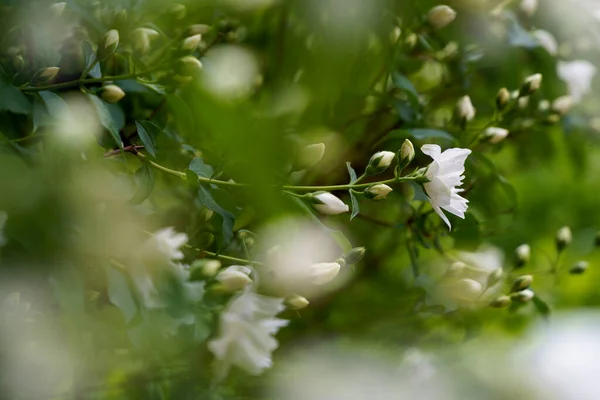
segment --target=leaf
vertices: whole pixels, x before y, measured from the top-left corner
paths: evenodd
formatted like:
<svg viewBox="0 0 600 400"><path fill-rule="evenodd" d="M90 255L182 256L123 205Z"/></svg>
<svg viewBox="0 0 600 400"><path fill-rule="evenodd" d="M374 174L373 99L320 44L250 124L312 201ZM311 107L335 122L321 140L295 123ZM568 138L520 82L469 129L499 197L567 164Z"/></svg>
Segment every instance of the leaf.
<svg viewBox="0 0 600 400"><path fill-rule="evenodd" d="M395 71L392 75L392 80L394 85L399 89L401 89L406 92L409 96L411 104L415 107L419 105L418 93L416 89L412 83L407 77L400 73Z"/></svg>
<svg viewBox="0 0 600 400"><path fill-rule="evenodd" d="M160 133L160 129L157 125L150 121L136 121L137 132L140 139L144 147L153 158L156 158L156 149L155 151L156 136Z"/></svg>
<svg viewBox="0 0 600 400"><path fill-rule="evenodd" d="M142 203L151 193L154 187L155 182L154 173L152 169L148 164L144 164L135 172L134 177L135 183L136 181L137 190L133 197L129 200L131 204L136 205Z"/></svg>
<svg viewBox="0 0 600 400"><path fill-rule="evenodd" d="M210 336L211 332L212 320L212 316L208 310L203 310L203 314L197 314L196 317L194 329L194 340L199 343L203 342Z"/></svg>
<svg viewBox="0 0 600 400"><path fill-rule="evenodd" d="M99 118L99 120L103 127L107 129L111 135L118 147L122 149L123 145L120 137L119 130L115 121L106 103L96 95L86 94L95 107Z"/></svg>
<svg viewBox="0 0 600 400"><path fill-rule="evenodd" d="M204 163L204 161L200 158L194 158L190 163L188 168L196 174L201 177L207 178L211 178L214 173L214 169L209 165Z"/></svg>
<svg viewBox="0 0 600 400"><path fill-rule="evenodd" d="M346 162L346 164L349 174L350 178L350 182L348 183L353 184L357 179L357 175L355 171L351 166L351 164L350 162Z"/></svg>
<svg viewBox="0 0 600 400"><path fill-rule="evenodd" d="M65 114L70 112L68 105L61 97L54 93L49 91L42 91L38 93L42 99L48 113L48 114L54 118L59 118Z"/></svg>
<svg viewBox="0 0 600 400"><path fill-rule="evenodd" d="M434 138L440 139L444 139L449 140L454 142L455 138L447 132L442 130L434 129L412 128L406 130L412 137L418 140L426 140Z"/></svg>
<svg viewBox="0 0 600 400"><path fill-rule="evenodd" d="M532 301L534 305L538 311L542 316L547 317L551 314L551 310L548 304L539 297L539 296L535 295L532 300Z"/></svg>
<svg viewBox="0 0 600 400"><path fill-rule="evenodd" d="M32 111L32 104L24 94L19 89L12 85L9 79L0 71L0 111L9 111L16 114L30 115Z"/></svg>
<svg viewBox="0 0 600 400"><path fill-rule="evenodd" d="M127 323L133 319L137 312L137 306L132 293L131 292L128 279L124 272L111 267L106 267L107 279L107 286L109 301L120 309L124 316Z"/></svg>
<svg viewBox="0 0 600 400"><path fill-rule="evenodd" d="M351 220L357 216L359 212L359 206L358 201L355 194L351 191L353 190L349 190L349 194L350 196L352 209L350 219Z"/></svg>
<svg viewBox="0 0 600 400"><path fill-rule="evenodd" d="M98 79L102 77L102 74L100 65L97 61L97 57L90 43L83 41L82 43L82 47L84 58L85 70L88 70L88 75L94 78ZM94 65L90 70L90 66Z"/></svg>
<svg viewBox="0 0 600 400"><path fill-rule="evenodd" d="M217 204L209 191L204 186L200 184L198 190L199 200L205 207L219 215L222 221L222 235L219 239L219 244L220 248L225 248L230 243L233 238L233 228L235 221L235 217L234 215Z"/></svg>

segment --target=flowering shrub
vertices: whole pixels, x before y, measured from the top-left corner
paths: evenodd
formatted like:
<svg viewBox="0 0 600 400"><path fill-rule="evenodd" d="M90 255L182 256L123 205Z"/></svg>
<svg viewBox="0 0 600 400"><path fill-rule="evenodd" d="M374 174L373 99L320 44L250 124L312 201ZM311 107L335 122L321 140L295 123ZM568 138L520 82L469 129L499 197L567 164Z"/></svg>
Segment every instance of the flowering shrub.
<svg viewBox="0 0 600 400"><path fill-rule="evenodd" d="M0 1L3 39L0 48L0 316L2 389L11 398L361 398L419 398L548 397L547 379L559 398L595 398L600 391L594 382L582 382L577 371L597 368L595 353L560 343L578 341L577 331L560 327L538 342L554 351L578 353L568 363L572 380L561 378L561 357L526 347L530 326L552 319L555 311L600 304L600 294L595 284L599 218L597 213L599 121L593 87L598 46L585 29L600 34L593 4L577 9L529 0L375 1L209 0L176 3L163 0L24 2ZM598 318L565 316L558 321L581 321L583 341L595 344L589 333ZM592 17L582 26L560 25L563 10L568 20ZM494 363L482 355L491 347L517 349L494 352Z"/></svg>

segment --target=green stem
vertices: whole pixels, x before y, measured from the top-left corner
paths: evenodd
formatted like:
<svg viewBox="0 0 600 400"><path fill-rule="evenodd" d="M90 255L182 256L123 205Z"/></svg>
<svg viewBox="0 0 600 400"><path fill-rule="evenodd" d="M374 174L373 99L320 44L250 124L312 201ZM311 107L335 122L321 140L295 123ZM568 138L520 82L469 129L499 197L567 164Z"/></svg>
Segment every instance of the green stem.
<svg viewBox="0 0 600 400"><path fill-rule="evenodd" d="M202 252L211 257L217 258L225 261L236 262L234 263L244 264L261 265L262 263L245 259L229 256L224 255L204 250L197 249L190 246L185 246L197 251Z"/></svg>

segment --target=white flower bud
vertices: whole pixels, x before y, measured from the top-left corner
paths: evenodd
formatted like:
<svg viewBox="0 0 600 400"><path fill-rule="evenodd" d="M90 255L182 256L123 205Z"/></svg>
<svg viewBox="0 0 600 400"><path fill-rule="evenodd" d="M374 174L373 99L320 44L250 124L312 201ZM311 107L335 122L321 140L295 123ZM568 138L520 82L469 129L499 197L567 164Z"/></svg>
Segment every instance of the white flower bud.
<svg viewBox="0 0 600 400"><path fill-rule="evenodd" d="M215 276L221 267L222 265L220 261L218 260L210 259L212 260L205 260L201 268L202 274L207 277L211 277Z"/></svg>
<svg viewBox="0 0 600 400"><path fill-rule="evenodd" d="M565 95L557 98L552 102L552 110L557 112L561 115L564 115L568 113L573 106L574 104L573 98L569 95Z"/></svg>
<svg viewBox="0 0 600 400"><path fill-rule="evenodd" d="M542 80L542 76L539 72L535 74L528 77L524 80L520 90L519 95L521 97L530 95L536 92L540 88Z"/></svg>
<svg viewBox="0 0 600 400"><path fill-rule="evenodd" d="M203 24L195 24L187 28L187 34L191 36L196 35L198 34L203 35L209 32L211 28L210 27L209 25Z"/></svg>
<svg viewBox="0 0 600 400"><path fill-rule="evenodd" d="M174 19L178 20L182 19L186 16L187 12L187 9L185 5L174 3L176 4L172 4L167 10L167 13L171 15Z"/></svg>
<svg viewBox="0 0 600 400"><path fill-rule="evenodd" d="M202 63L195 57L190 55L191 56L186 56L179 59L176 65L176 72L183 76L192 76L192 77L197 75L202 71L203 67Z"/></svg>
<svg viewBox="0 0 600 400"><path fill-rule="evenodd" d="M476 111L472 104L470 97L467 94L458 100L456 107L456 111L458 116L461 120L468 121L472 120L475 117Z"/></svg>
<svg viewBox="0 0 600 400"><path fill-rule="evenodd" d="M334 262L335 263L322 263L312 264L310 267L311 271L311 275L313 278L312 283L319 286L330 282L336 277L339 272L341 268L339 264Z"/></svg>
<svg viewBox="0 0 600 400"><path fill-rule="evenodd" d="M414 147L411 141L407 139L405 139L398 154L399 158L398 163L398 170L400 171L410 164L410 162L415 158L415 152Z"/></svg>
<svg viewBox="0 0 600 400"><path fill-rule="evenodd" d="M395 153L388 151L381 151L376 153L372 156L366 169L367 175L373 175L378 174L386 170L390 166L392 162L395 157Z"/></svg>
<svg viewBox="0 0 600 400"><path fill-rule="evenodd" d="M59 2L52 4L49 8L49 10L51 14L54 18L60 18L63 14L67 4L66 2Z"/></svg>
<svg viewBox="0 0 600 400"><path fill-rule="evenodd" d="M501 88L498 93L496 97L496 105L498 109L499 110L503 110L511 99L511 95L507 88Z"/></svg>
<svg viewBox="0 0 600 400"><path fill-rule="evenodd" d="M524 13L528 16L529 16L533 15L536 11L538 6L538 0L521 0L520 7L523 12Z"/></svg>
<svg viewBox="0 0 600 400"><path fill-rule="evenodd" d="M467 266L464 262L458 261L454 261L448 268L447 273L451 275L454 275L461 274Z"/></svg>
<svg viewBox="0 0 600 400"><path fill-rule="evenodd" d="M243 266L233 265L218 273L215 279L221 283L225 289L229 292L234 292L242 289L254 281L249 277L250 272L251 274L251 269L247 267Z"/></svg>
<svg viewBox="0 0 600 400"><path fill-rule="evenodd" d="M531 251L531 247L527 244L523 244L519 246L518 246L515 251L516 259L516 263L517 267L521 267L528 263L530 259Z"/></svg>
<svg viewBox="0 0 600 400"><path fill-rule="evenodd" d="M519 97L517 101L518 107L520 109L526 109L529 103L529 97L527 96L522 96L524 97Z"/></svg>
<svg viewBox="0 0 600 400"><path fill-rule="evenodd" d="M511 297L513 299L522 302L527 302L532 300L535 295L533 291L529 289L526 289L512 294Z"/></svg>
<svg viewBox="0 0 600 400"><path fill-rule="evenodd" d="M490 307L497 308L504 308L511 304L511 299L509 296L503 295L502 295L493 300L490 304Z"/></svg>
<svg viewBox="0 0 600 400"><path fill-rule="evenodd" d="M558 251L562 251L565 248L571 243L572 239L572 234L571 229L567 226L563 226L565 227L560 228L557 233L556 236L556 246Z"/></svg>
<svg viewBox="0 0 600 400"><path fill-rule="evenodd" d="M487 284L487 288L492 287L496 285L501 279L503 275L503 271L502 268L496 268L488 275Z"/></svg>
<svg viewBox="0 0 600 400"><path fill-rule="evenodd" d="M289 308L297 310L305 308L309 305L309 301L304 297L299 295L291 295L285 299L285 303Z"/></svg>
<svg viewBox="0 0 600 400"><path fill-rule="evenodd" d="M301 170L306 169L314 165L320 161L323 157L325 152L325 143L316 143L318 144L313 144L300 148L297 153L294 165L294 170Z"/></svg>
<svg viewBox="0 0 600 400"><path fill-rule="evenodd" d="M365 191L365 196L370 199L375 200L380 200L386 197L393 189L389 186L385 184L377 184L368 187Z"/></svg>
<svg viewBox="0 0 600 400"><path fill-rule="evenodd" d="M133 38L132 42L134 51L140 54L145 54L149 51L152 40L160 36L156 30L148 28L138 28L133 31Z"/></svg>
<svg viewBox="0 0 600 400"><path fill-rule="evenodd" d="M104 38L103 48L99 52L101 55L101 57L105 57L113 53L117 48L119 44L119 33L116 29L112 29L107 32Z"/></svg>
<svg viewBox="0 0 600 400"><path fill-rule="evenodd" d="M50 81L55 78L58 73L60 69L59 67L49 67L45 69L44 69L38 77L39 78L43 80Z"/></svg>
<svg viewBox="0 0 600 400"><path fill-rule="evenodd" d="M550 102L546 99L544 99L540 101L538 105L538 110L541 112L545 112L549 110L550 108Z"/></svg>
<svg viewBox="0 0 600 400"><path fill-rule="evenodd" d="M316 192L318 193L313 193L310 197L312 201L312 207L318 211L323 214L330 215L335 215L347 212L349 211L349 207L342 201L338 198L332 194L328 192Z"/></svg>
<svg viewBox="0 0 600 400"><path fill-rule="evenodd" d="M457 292L461 294L462 297L469 298L476 298L482 293L483 289L482 284L472 279L463 279L458 281L455 287Z"/></svg>
<svg viewBox="0 0 600 400"><path fill-rule="evenodd" d="M579 274L583 274L588 268L589 267L589 263L585 261L579 261L571 268L569 272L574 275Z"/></svg>
<svg viewBox="0 0 600 400"><path fill-rule="evenodd" d="M428 13L427 17L430 24L436 29L440 29L444 27L453 22L456 17L456 11L450 7L446 5L439 5L432 8Z"/></svg>
<svg viewBox="0 0 600 400"><path fill-rule="evenodd" d="M509 132L507 129L496 127L490 127L485 130L484 135L486 137L487 137L489 142L493 144L496 144L503 140L508 136Z"/></svg>
<svg viewBox="0 0 600 400"><path fill-rule="evenodd" d="M518 292L529 288L533 282L533 276L531 275L523 275L516 279L513 283L511 290L511 292Z"/></svg>
<svg viewBox="0 0 600 400"><path fill-rule="evenodd" d="M547 31L538 29L532 32L532 35L536 38L540 45L542 47L551 55L556 55L558 51L558 45L553 35Z"/></svg>
<svg viewBox="0 0 600 400"><path fill-rule="evenodd" d="M200 34L196 34L186 38L182 43L181 48L181 50L186 51L194 51L197 49L202 37Z"/></svg>
<svg viewBox="0 0 600 400"><path fill-rule="evenodd" d="M116 103L122 99L125 95L125 92L118 86L113 84L109 84L102 88L101 95L102 99L109 103Z"/></svg>

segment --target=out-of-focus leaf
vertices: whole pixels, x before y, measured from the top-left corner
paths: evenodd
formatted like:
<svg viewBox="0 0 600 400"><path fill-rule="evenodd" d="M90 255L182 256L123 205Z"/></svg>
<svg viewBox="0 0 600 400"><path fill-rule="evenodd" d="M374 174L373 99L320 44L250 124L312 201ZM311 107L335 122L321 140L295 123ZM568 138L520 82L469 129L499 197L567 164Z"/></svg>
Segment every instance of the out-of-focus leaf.
<svg viewBox="0 0 600 400"><path fill-rule="evenodd" d="M0 111L9 111L13 113L28 115L32 112L32 104L26 96L17 88L11 84L10 80L6 77L2 71L0 71Z"/></svg>
<svg viewBox="0 0 600 400"><path fill-rule="evenodd" d="M117 128L117 124L112 115L109 109L107 104L101 99L97 96L92 94L87 94L88 97L94 106L96 110L101 124L104 128L108 130L118 147L122 149L123 145L119 133L119 129Z"/></svg>
<svg viewBox="0 0 600 400"><path fill-rule="evenodd" d="M137 132L140 139L145 149L152 157L156 158L155 142L156 144L156 137L160 132L160 128L155 124L149 121L136 121Z"/></svg>
<svg viewBox="0 0 600 400"><path fill-rule="evenodd" d="M351 201L351 209L352 207L350 219L351 220L357 216L359 212L359 206L358 201L355 194L350 189L349 193Z"/></svg>
<svg viewBox="0 0 600 400"><path fill-rule="evenodd" d="M452 143L456 140L452 135L445 131L436 129L412 128L406 129L399 129L391 131L374 146L379 147L386 143L401 141L403 141L408 138L420 141L442 140L446 142Z"/></svg>
<svg viewBox="0 0 600 400"><path fill-rule="evenodd" d="M147 164L143 164L135 173L134 178L137 188L137 190L133 197L131 198L130 203L136 205L142 203L151 193L154 187L155 182L154 175L154 171Z"/></svg>
<svg viewBox="0 0 600 400"><path fill-rule="evenodd" d="M235 221L235 216L230 212L222 208L214 199L208 189L207 190L201 183L198 188L198 194L200 202L208 209L218 214L222 221L222 231L220 232L222 236L219 239L220 248L225 248L230 243L233 238L233 228Z"/></svg>
<svg viewBox="0 0 600 400"><path fill-rule="evenodd" d="M112 303L120 309L124 316L127 323L133 319L137 312L137 306L130 288L128 279L124 272L111 267L106 267L107 279L107 287L109 299Z"/></svg>
<svg viewBox="0 0 600 400"><path fill-rule="evenodd" d="M194 329L194 340L200 343L205 341L209 337L211 333L212 323L212 316L207 310L203 310L202 314L197 314L196 317Z"/></svg>
<svg viewBox="0 0 600 400"><path fill-rule="evenodd" d="M102 73L100 65L97 61L97 57L91 45L86 41L82 41L82 48L84 57L84 61L85 69L88 70L88 75L92 77L97 79L102 77ZM92 64L95 64L91 68Z"/></svg>
<svg viewBox="0 0 600 400"><path fill-rule="evenodd" d="M357 175L355 171L351 166L350 162L346 162L346 164L349 174L350 178L350 182L348 183L353 184L357 179Z"/></svg>
<svg viewBox="0 0 600 400"><path fill-rule="evenodd" d="M51 116L54 118L58 118L63 115L69 112L69 108L67 104L61 97L54 93L49 91L42 91L38 93L42 99L49 114Z"/></svg>
<svg viewBox="0 0 600 400"><path fill-rule="evenodd" d="M201 158L194 158L190 163L188 168L196 174L201 177L207 178L211 178L214 173L214 169L209 165L205 164Z"/></svg>
<svg viewBox="0 0 600 400"><path fill-rule="evenodd" d="M548 304L539 297L539 296L535 295L532 300L533 303L535 307L542 316L546 317L550 316L551 310Z"/></svg>
<svg viewBox="0 0 600 400"><path fill-rule="evenodd" d="M417 107L419 103L418 94L417 90L409 79L405 76L398 72L392 72L392 80L394 84L397 88L402 90L406 92L409 96L410 102L413 107Z"/></svg>

